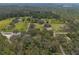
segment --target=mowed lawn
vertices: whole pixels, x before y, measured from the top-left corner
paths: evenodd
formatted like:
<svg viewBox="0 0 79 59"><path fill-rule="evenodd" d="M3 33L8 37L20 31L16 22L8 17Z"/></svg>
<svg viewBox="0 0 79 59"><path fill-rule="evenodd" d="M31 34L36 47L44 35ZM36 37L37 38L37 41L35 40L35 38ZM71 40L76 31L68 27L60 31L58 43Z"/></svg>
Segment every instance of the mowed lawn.
<svg viewBox="0 0 79 59"><path fill-rule="evenodd" d="M49 23L51 24L52 28L54 31L58 31L62 30L61 26L64 24L63 21L53 19L49 19Z"/></svg>
<svg viewBox="0 0 79 59"><path fill-rule="evenodd" d="M10 19L7 19L0 21L0 30L5 28L6 26L10 24L12 20Z"/></svg>
<svg viewBox="0 0 79 59"><path fill-rule="evenodd" d="M58 31L62 29L60 28L62 24L52 24L52 27L54 31Z"/></svg>
<svg viewBox="0 0 79 59"><path fill-rule="evenodd" d="M25 21L20 22L16 23L14 28L11 30L7 30L7 29L4 31L10 31L15 30L22 31L26 31L29 23ZM64 24L58 20L47 19L47 20L49 23L50 25L51 23L52 28L54 31L58 31L62 30L61 26ZM9 19L11 18L7 19L5 19L1 21L0 22L0 30L1 30L3 29L13 21L11 19L13 18ZM44 28L44 24L33 23L37 26L34 26L38 29L43 30Z"/></svg>
<svg viewBox="0 0 79 59"><path fill-rule="evenodd" d="M38 29L43 30L44 26L44 24L39 24L35 23L36 27L36 29Z"/></svg>
<svg viewBox="0 0 79 59"><path fill-rule="evenodd" d="M18 22L20 23L16 23L15 28L16 30L21 31L26 31L28 24L29 23L22 22Z"/></svg>

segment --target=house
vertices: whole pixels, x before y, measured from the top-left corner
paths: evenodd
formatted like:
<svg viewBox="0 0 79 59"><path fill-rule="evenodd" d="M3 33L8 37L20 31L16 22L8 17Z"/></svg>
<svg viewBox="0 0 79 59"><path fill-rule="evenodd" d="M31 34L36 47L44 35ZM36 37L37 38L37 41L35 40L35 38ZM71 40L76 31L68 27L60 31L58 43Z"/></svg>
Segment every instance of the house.
<svg viewBox="0 0 79 59"><path fill-rule="evenodd" d="M47 22L48 23L44 24L44 28L49 31L49 30L53 30L52 29L51 25Z"/></svg>
<svg viewBox="0 0 79 59"><path fill-rule="evenodd" d="M44 20L42 19L38 19L37 23L38 22L40 24L44 24Z"/></svg>
<svg viewBox="0 0 79 59"><path fill-rule="evenodd" d="M13 23L17 23L22 21L22 19L17 17L18 18L13 19L12 23L13 21Z"/></svg>
<svg viewBox="0 0 79 59"><path fill-rule="evenodd" d="M35 29L35 24L31 23L29 27L29 30Z"/></svg>

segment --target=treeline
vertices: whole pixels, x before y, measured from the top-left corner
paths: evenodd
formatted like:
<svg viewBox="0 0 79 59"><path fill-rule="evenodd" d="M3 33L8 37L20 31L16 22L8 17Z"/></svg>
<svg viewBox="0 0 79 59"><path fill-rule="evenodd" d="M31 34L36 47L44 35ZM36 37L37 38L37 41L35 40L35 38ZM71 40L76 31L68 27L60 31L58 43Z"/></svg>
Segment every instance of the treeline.
<svg viewBox="0 0 79 59"><path fill-rule="evenodd" d="M45 9L43 10L40 9L42 8L37 8L37 10L33 8L18 8L20 7L15 8L11 8L11 7L6 8L2 7L4 8L0 8L0 20L3 19L13 17L17 17L28 16L32 16L34 18L53 18L60 19L60 15L58 15L54 13L51 13L53 12L48 9L46 11Z"/></svg>
<svg viewBox="0 0 79 59"><path fill-rule="evenodd" d="M35 7L37 8L33 7L20 7L22 8L18 7L0 7L0 20L5 18L14 17L18 17L22 16L20 17L25 16L31 16L35 18L54 18L59 19L63 17L64 18L68 17L66 18L70 17L79 18L78 13L79 15L79 11L77 10L79 10L77 7L76 9L72 8L39 8Z"/></svg>

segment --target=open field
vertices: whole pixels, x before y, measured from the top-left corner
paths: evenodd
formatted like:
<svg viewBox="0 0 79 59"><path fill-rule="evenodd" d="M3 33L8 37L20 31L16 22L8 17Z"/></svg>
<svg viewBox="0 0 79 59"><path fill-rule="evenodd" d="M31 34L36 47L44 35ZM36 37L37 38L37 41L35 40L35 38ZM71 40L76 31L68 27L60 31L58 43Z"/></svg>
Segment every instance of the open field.
<svg viewBox="0 0 79 59"><path fill-rule="evenodd" d="M23 22L18 22L20 23L16 23L15 28L17 30L22 31L26 31L28 24L27 24Z"/></svg>
<svg viewBox="0 0 79 59"><path fill-rule="evenodd" d="M26 21L27 20L28 17L19 17L23 19L24 18L26 19L25 21L20 22L16 23L14 28L11 30L5 29L5 31L13 31L14 29L20 31L26 31L27 30L28 22ZM57 20L50 20L49 22L52 27L52 28L54 31L58 31L61 30L61 25L64 25L62 23ZM5 26L7 26L12 22L11 18L9 19L7 19L0 21L0 29L3 29L7 27ZM43 30L44 24L33 23L35 24L37 29Z"/></svg>
<svg viewBox="0 0 79 59"><path fill-rule="evenodd" d="M0 29L4 29L6 26L10 24L12 20L10 19L7 19L0 21Z"/></svg>

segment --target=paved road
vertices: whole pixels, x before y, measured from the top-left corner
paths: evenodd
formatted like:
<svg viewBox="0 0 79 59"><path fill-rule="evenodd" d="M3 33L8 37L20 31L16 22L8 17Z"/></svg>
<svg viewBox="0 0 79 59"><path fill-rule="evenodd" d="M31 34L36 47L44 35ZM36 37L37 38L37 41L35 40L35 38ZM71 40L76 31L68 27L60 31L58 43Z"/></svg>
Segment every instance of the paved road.
<svg viewBox="0 0 79 59"><path fill-rule="evenodd" d="M68 34L68 32L55 32L55 34Z"/></svg>
<svg viewBox="0 0 79 59"><path fill-rule="evenodd" d="M64 51L64 50L60 44L59 47L63 55L66 55Z"/></svg>
<svg viewBox="0 0 79 59"><path fill-rule="evenodd" d="M19 33L7 32L1 32L2 35L5 36L10 44L12 43L10 39L13 35L20 35L22 33L17 32Z"/></svg>
<svg viewBox="0 0 79 59"><path fill-rule="evenodd" d="M56 35L64 34L68 34L68 32L53 32L53 37L56 37Z"/></svg>
<svg viewBox="0 0 79 59"><path fill-rule="evenodd" d="M13 32L2 32L0 33L4 36L6 36L7 40L10 44L12 43L10 39L13 34Z"/></svg>
<svg viewBox="0 0 79 59"><path fill-rule="evenodd" d="M30 24L30 22L27 27L26 33L29 29Z"/></svg>
<svg viewBox="0 0 79 59"><path fill-rule="evenodd" d="M53 37L57 37L55 36L58 35L64 34L65 35L69 33L67 32L54 32L53 35ZM59 47L61 51L62 54L65 55L66 55L66 54L61 44L59 42ZM70 38L66 36L67 40L70 40ZM57 41L58 41L58 40L57 39Z"/></svg>
<svg viewBox="0 0 79 59"><path fill-rule="evenodd" d="M65 38L68 40L71 40L71 38L66 35L65 34Z"/></svg>

